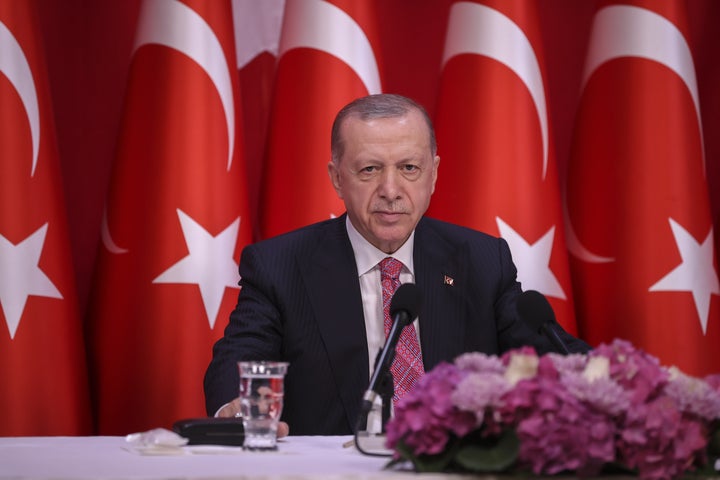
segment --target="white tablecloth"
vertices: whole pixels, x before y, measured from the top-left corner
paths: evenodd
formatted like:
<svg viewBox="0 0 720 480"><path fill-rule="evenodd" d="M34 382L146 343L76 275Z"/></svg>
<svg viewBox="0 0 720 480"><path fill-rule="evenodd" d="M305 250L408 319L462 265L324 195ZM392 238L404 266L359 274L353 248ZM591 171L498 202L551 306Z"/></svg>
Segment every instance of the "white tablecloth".
<svg viewBox="0 0 720 480"><path fill-rule="evenodd" d="M352 479L411 478L412 474L383 470L388 458L364 456L354 448L344 448L342 444L352 437L289 437L280 441L278 452L247 452L238 447L186 447L182 455L142 455L129 449L124 437L0 437L0 479L236 479Z"/></svg>
<svg viewBox="0 0 720 480"><path fill-rule="evenodd" d="M364 456L353 447L344 448L343 444L352 437L288 437L280 441L278 452L247 452L238 447L185 447L180 455L143 455L132 449L123 437L0 437L0 479L67 480L86 480L91 479L114 480L140 479L149 480L228 480L232 479L249 480L277 479L282 480L375 480L388 478L394 480L466 480L471 479L492 480L514 478L488 475L470 476L443 474L422 474L385 470L388 458ZM631 477L614 476L605 478L615 480L635 480ZM569 476L562 479L572 480Z"/></svg>

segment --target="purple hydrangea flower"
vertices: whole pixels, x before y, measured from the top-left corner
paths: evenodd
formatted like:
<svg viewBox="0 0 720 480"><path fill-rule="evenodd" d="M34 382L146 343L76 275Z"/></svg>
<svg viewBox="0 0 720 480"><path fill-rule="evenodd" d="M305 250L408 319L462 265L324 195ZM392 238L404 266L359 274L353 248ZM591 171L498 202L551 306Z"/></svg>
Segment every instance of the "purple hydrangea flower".
<svg viewBox="0 0 720 480"><path fill-rule="evenodd" d="M711 421L715 419L720 419L720 391L715 389L708 383L704 380L686 375L676 368L670 368L670 380L665 387L664 393L673 398L677 403L680 410L697 416L704 420Z"/></svg>
<svg viewBox="0 0 720 480"><path fill-rule="evenodd" d="M503 375L495 372L479 373L474 372L467 375L456 387L450 398L454 405L461 410L473 412L478 420L478 427L482 422L488 409L500 406L502 396L512 388L511 384L505 379Z"/></svg>
<svg viewBox="0 0 720 480"><path fill-rule="evenodd" d="M599 412L612 417L619 417L630 405L630 399L628 394L618 383L611 379L598 379L593 381L589 381L581 375L575 374L562 376L562 382L568 391L579 400L590 405Z"/></svg>
<svg viewBox="0 0 720 480"><path fill-rule="evenodd" d="M563 472L573 472L580 476L597 475L608 462L617 462L638 471L640 478L648 480L674 478L706 462L710 428L720 423L720 374L700 380L661 366L658 359L622 340L616 340L609 344L600 345L588 355L537 355L533 348L526 347L510 351L499 357L476 353L463 354L452 364L442 363L423 377L419 383L397 406L394 419L388 424L388 445L392 448L402 441L416 457L444 453L451 440L467 438L470 432L479 432L481 437L494 436L509 428L514 430L520 442L517 465L529 468L537 475L551 475Z"/></svg>
<svg viewBox="0 0 720 480"><path fill-rule="evenodd" d="M474 429L478 423L473 413L461 411L454 406L451 400L451 395L455 387L466 374L452 364L441 363L421 378L416 386L397 403L394 418L387 423L387 446L393 449L401 440L417 455L434 455L442 452L451 436L462 437Z"/></svg>
<svg viewBox="0 0 720 480"><path fill-rule="evenodd" d="M459 368L468 372L489 373L494 373L501 374L505 371L505 366L499 357L493 356L478 352L471 352L460 355L456 358L454 363Z"/></svg>
<svg viewBox="0 0 720 480"><path fill-rule="evenodd" d="M720 373L716 374L714 374L706 376L705 378L705 382L718 392L720 392Z"/></svg>
<svg viewBox="0 0 720 480"><path fill-rule="evenodd" d="M692 468L695 462L703 458L707 442L700 422L683 416L672 398L667 396L661 396L647 403L636 403L629 408L620 429L620 433L617 443L619 458L628 467L637 469L641 478L653 480L673 478Z"/></svg>
<svg viewBox="0 0 720 480"><path fill-rule="evenodd" d="M661 367L658 359L640 350L636 349L627 341L616 339L610 345L604 344L599 346L588 355L593 356L602 356L610 359L610 374L624 389L630 393L631 401L635 404L646 402L658 394L667 381L669 376L666 370Z"/></svg>
<svg viewBox="0 0 720 480"><path fill-rule="evenodd" d="M510 362L511 358L515 355L519 355L538 356L534 348L529 346L524 346L517 349L510 350L504 353L500 358L503 364L507 366Z"/></svg>
<svg viewBox="0 0 720 480"><path fill-rule="evenodd" d="M610 418L597 412L581 402L565 389L561 382L548 376L539 376L535 379L519 382L513 390L507 393L504 399L505 405L499 409L503 423L515 427L520 443L519 461L530 468L536 474L554 474L566 471L576 471L584 475L597 474L604 464L614 459L614 449L615 427Z"/></svg>
<svg viewBox="0 0 720 480"><path fill-rule="evenodd" d="M554 353L550 353L546 355L553 363L558 372L562 375L573 373L582 373L588 362L588 358L586 355L578 354L563 355Z"/></svg>

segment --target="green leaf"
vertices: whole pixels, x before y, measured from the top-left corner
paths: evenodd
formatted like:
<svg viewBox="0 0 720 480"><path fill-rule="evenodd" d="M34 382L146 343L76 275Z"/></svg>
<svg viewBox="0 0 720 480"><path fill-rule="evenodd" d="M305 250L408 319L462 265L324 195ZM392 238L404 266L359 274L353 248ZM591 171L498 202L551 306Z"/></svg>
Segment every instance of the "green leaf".
<svg viewBox="0 0 720 480"><path fill-rule="evenodd" d="M709 436L707 449L710 457L716 458L720 457L720 422L718 422L715 427L711 432Z"/></svg>
<svg viewBox="0 0 720 480"><path fill-rule="evenodd" d="M633 469L618 461L612 461L604 464L602 470L602 474L607 475L637 475L638 473L636 469Z"/></svg>
<svg viewBox="0 0 720 480"><path fill-rule="evenodd" d="M520 444L518 437L513 430L506 430L494 441L490 442L486 441L470 443L460 448L455 457L455 461L465 469L476 472L501 472L506 470L514 464L518 456Z"/></svg>
<svg viewBox="0 0 720 480"><path fill-rule="evenodd" d="M401 440L396 444L395 448L400 457L405 460L408 460L414 463L415 461L415 457L413 453L411 448L407 446L403 440ZM399 463L394 461L391 463Z"/></svg>
<svg viewBox="0 0 720 480"><path fill-rule="evenodd" d="M442 472L447 471L447 468L450 464L458 451L459 443L449 441L448 445L444 451L436 455L425 455L418 457L417 461L415 465L418 472Z"/></svg>
<svg viewBox="0 0 720 480"><path fill-rule="evenodd" d="M703 476L712 477L717 475L717 470L715 470L715 464L720 458L720 422L715 421L711 429L709 435L707 449L707 455L706 462L702 465L698 465L697 470L689 475L685 475L688 477L693 476Z"/></svg>
<svg viewBox="0 0 720 480"><path fill-rule="evenodd" d="M402 458L410 461L413 465L416 471L421 473L438 472L446 471L447 467L452 461L458 450L459 443L450 441L444 451L436 455L423 455L417 456L412 453L412 449L406 445L402 440L396 444L396 449ZM395 464L400 462L391 462Z"/></svg>

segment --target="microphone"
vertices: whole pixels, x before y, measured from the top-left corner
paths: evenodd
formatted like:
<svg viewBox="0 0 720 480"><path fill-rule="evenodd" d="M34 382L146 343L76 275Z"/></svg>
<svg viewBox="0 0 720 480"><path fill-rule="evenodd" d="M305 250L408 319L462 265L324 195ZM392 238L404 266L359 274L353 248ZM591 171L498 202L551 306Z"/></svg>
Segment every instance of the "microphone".
<svg viewBox="0 0 720 480"><path fill-rule="evenodd" d="M530 326L532 330L545 336L559 352L569 355L570 351L567 345L559 335L555 325L557 325L554 313L551 306L545 296L538 292L533 290L529 290L522 293L519 297L517 303L517 308L521 318Z"/></svg>
<svg viewBox="0 0 720 480"><path fill-rule="evenodd" d="M382 393L379 388L383 377L388 373L395 354L395 349L403 328L408 325L418 316L422 303L422 298L420 290L415 284L406 283L399 286L391 300L389 312L393 322L384 345L376 362L376 366L367 389L363 397L361 407L361 413L358 419L358 431L363 422L367 422L367 417L377 396Z"/></svg>

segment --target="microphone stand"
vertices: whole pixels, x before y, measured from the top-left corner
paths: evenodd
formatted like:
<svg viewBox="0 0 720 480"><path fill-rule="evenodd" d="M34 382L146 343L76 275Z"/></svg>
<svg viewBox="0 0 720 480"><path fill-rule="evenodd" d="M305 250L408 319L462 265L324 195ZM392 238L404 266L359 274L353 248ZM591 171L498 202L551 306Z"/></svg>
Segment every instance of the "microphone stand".
<svg viewBox="0 0 720 480"><path fill-rule="evenodd" d="M542 325L541 330L559 352L565 355L569 355L571 353L566 343L562 339L559 335L557 331L554 327L554 323L547 322Z"/></svg>
<svg viewBox="0 0 720 480"><path fill-rule="evenodd" d="M389 366L392 362L394 355L394 349L391 353L381 350L376 357L375 362L375 369L373 377L376 377L374 395L369 396L367 391L363 400L354 435L354 443L356 447L362 454L370 456L390 456L391 452L384 447L384 442L386 431L386 425L389 420L391 415L392 399L394 395L394 383L392 374L388 368L383 372L379 371L381 361L387 361ZM372 434L367 433L367 429L368 415L372 409L372 405L377 395L379 395L382 401L381 420L381 430L380 434L374 436L376 441L379 440L383 441L382 452L368 450L362 445L361 432L366 432L362 438L370 438Z"/></svg>
<svg viewBox="0 0 720 480"><path fill-rule="evenodd" d="M363 454L381 456L392 456L392 452L385 447L384 442L385 423L390 414L391 402L393 383L390 368L395 355L395 350L403 328L410 324L417 315L421 305L421 298L419 289L413 283L407 283L399 286L392 298L390 305L390 312L393 320L384 345L376 359L374 371L371 376L369 386L363 396L355 430L354 440L356 448ZM383 401L382 422L381 435L374 435L367 431L367 425L368 415L372 408L379 393ZM367 451L360 443L360 431L364 431L363 437L371 441L382 440L382 445L373 452ZM381 388L381 383L387 383L387 387Z"/></svg>
<svg viewBox="0 0 720 480"><path fill-rule="evenodd" d="M394 395L394 380L392 374L388 370L382 378L378 387L379 393L382 400L381 423L381 433L386 434L386 425L390 418L391 412L392 399Z"/></svg>

